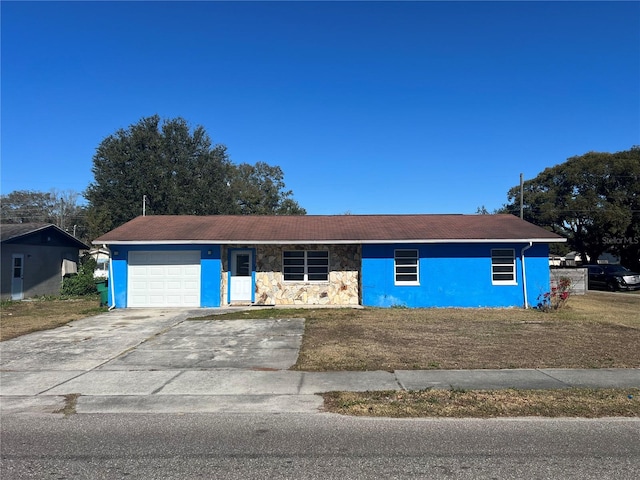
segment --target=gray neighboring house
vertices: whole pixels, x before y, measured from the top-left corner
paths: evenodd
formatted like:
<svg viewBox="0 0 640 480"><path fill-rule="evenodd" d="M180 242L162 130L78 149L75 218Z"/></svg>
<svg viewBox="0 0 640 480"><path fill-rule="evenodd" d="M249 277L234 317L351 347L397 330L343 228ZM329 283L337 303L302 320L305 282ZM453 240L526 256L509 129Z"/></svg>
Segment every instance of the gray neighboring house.
<svg viewBox="0 0 640 480"><path fill-rule="evenodd" d="M76 273L80 250L89 250L89 246L52 224L44 223L25 223L21 224L0 224L1 273L0 286L0 299L5 300L9 299L16 300L43 295L56 295L60 293L62 279L65 274Z"/></svg>

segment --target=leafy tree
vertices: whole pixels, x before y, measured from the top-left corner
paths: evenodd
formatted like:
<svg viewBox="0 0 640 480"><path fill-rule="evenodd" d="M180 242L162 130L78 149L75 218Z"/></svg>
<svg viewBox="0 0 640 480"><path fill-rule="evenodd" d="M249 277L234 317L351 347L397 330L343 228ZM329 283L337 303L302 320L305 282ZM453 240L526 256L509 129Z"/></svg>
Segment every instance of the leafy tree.
<svg viewBox="0 0 640 480"><path fill-rule="evenodd" d="M230 185L234 199L235 209L233 213L239 214L266 215L272 214L281 215L298 215L307 213L291 198L292 190L285 190L284 175L280 167L276 166L271 166L263 162L259 162L254 165L244 163L237 166L234 170Z"/></svg>
<svg viewBox="0 0 640 480"><path fill-rule="evenodd" d="M126 129L120 129L102 141L93 159L94 180L84 193L89 203L89 222L91 234L95 237L128 221L142 213L142 196L146 196L147 214L172 215L256 214L305 213L290 197L292 192L285 191L281 168L262 163L236 166L230 161L225 145L213 145L204 128L199 126L192 130L183 118L161 121L158 114L144 119Z"/></svg>
<svg viewBox="0 0 640 480"><path fill-rule="evenodd" d="M564 163L546 169L533 179L524 182L524 218L568 238L568 245L584 258L589 257L593 263L605 250L621 255L622 263L638 269L640 253L640 147L634 146L630 150L614 153L591 152L570 158ZM520 186L516 186L508 191L509 202L502 211L519 215Z"/></svg>
<svg viewBox="0 0 640 480"><path fill-rule="evenodd" d="M25 190L18 190L2 196L0 205L2 217L2 223L22 223L41 222L52 223L55 217L55 200L51 193L45 192Z"/></svg>
<svg viewBox="0 0 640 480"><path fill-rule="evenodd" d="M53 189L48 192L25 190L18 190L2 196L0 200L1 215L2 223L52 223L71 234L83 240L87 240L86 215L85 208L78 203L79 193L72 190L61 190Z"/></svg>

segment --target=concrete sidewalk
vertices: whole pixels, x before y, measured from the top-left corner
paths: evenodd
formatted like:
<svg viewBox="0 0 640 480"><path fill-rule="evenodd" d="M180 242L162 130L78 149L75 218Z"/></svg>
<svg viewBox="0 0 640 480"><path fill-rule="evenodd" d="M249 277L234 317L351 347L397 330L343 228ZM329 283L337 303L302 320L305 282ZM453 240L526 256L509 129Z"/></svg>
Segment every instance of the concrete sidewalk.
<svg viewBox="0 0 640 480"><path fill-rule="evenodd" d="M430 388L481 389L545 389L579 387L640 387L640 369L594 369L588 370L554 369L474 370L415 370L352 372L305 372L288 370L295 364L304 331L304 320L299 318L252 320L191 320L210 312L199 310L118 310L74 322L56 329L34 333L0 343L0 414L55 413L66 407L78 413L195 413L202 412L255 413L312 413L321 411L323 402L320 393L331 391L418 390Z"/></svg>
<svg viewBox="0 0 640 480"><path fill-rule="evenodd" d="M640 388L640 369L598 369L591 370L569 369L463 370L412 370L360 372L304 372L285 370L268 371L233 369L214 369L203 371L77 371L3 372L0 404L1 414L34 412L52 413L63 408L69 394L79 394L75 408L76 413L180 413L225 412L229 413L266 412L312 413L322 410L322 398L317 394L330 391L415 390L431 388L482 389L551 389L577 387L602 388Z"/></svg>

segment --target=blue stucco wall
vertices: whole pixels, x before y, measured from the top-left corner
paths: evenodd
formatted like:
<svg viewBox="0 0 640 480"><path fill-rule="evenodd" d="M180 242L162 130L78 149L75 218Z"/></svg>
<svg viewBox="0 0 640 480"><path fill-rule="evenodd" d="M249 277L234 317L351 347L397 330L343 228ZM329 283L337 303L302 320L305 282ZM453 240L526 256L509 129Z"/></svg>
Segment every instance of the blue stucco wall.
<svg viewBox="0 0 640 480"><path fill-rule="evenodd" d="M166 251L201 250L201 284L200 307L220 307L221 267L221 250L219 245L139 245L134 246L128 245L118 245L112 244L110 248L112 255L112 272L110 272L110 282L114 282L113 287L109 284L109 305L113 305L112 296L112 290L115 294L115 308L127 308L127 265L128 253L132 251Z"/></svg>
<svg viewBox="0 0 640 480"><path fill-rule="evenodd" d="M523 243L504 244L436 244L396 245L362 245L362 302L364 306L383 307L399 306L416 307L524 307L524 291L522 279L522 266L520 258L522 248L528 245ZM527 293L530 306L535 306L539 295L549 290L548 244L537 244L525 251L525 265L527 277ZM419 285L394 286L394 252L396 248L407 249L417 249L419 253ZM493 285L491 273L491 252L492 248L514 248L516 257L516 285Z"/></svg>

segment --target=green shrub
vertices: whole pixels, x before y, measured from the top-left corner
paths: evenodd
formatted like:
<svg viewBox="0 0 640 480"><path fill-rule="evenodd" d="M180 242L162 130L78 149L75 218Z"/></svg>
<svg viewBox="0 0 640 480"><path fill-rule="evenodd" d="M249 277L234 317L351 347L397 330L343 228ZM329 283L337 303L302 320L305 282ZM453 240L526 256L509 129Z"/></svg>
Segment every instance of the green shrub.
<svg viewBox="0 0 640 480"><path fill-rule="evenodd" d="M91 295L97 294L96 281L94 277L94 273L97 263L92 257L85 255L80 261L80 263L77 274L75 275L64 278L62 288L62 295L74 296Z"/></svg>

